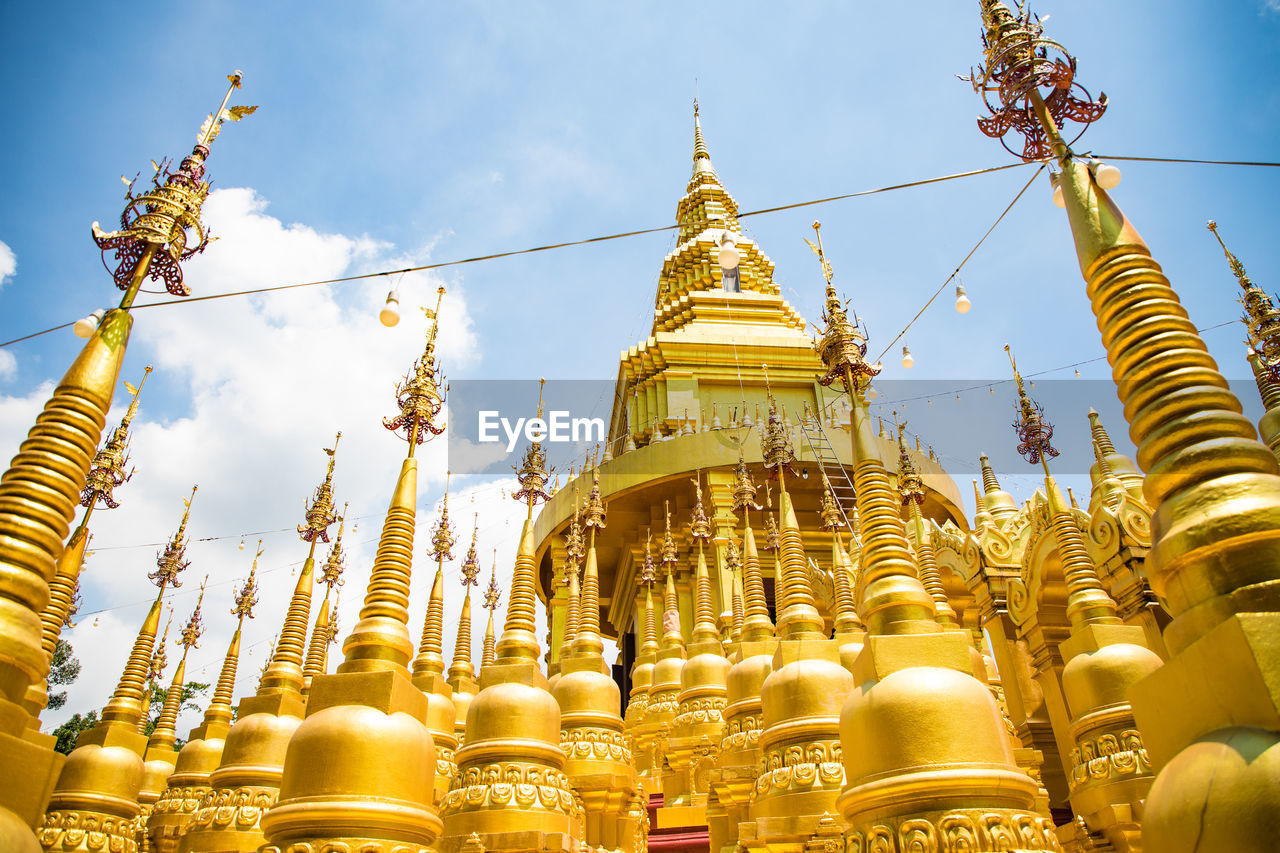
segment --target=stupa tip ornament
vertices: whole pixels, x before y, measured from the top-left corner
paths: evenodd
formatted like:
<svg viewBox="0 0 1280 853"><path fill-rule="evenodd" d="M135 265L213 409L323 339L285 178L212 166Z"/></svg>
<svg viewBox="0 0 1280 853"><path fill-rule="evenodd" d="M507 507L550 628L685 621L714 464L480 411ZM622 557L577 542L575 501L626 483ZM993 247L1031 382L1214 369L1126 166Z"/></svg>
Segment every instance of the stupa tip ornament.
<svg viewBox="0 0 1280 853"><path fill-rule="evenodd" d="M965 78L983 98L990 115L978 119L978 127L986 135L1000 140L1006 149L1029 162L1043 159L1058 153L1052 150L1053 141L1047 134L1041 120L1042 115L1049 117L1055 127L1060 128L1069 120L1082 125L1081 134L1106 111L1107 99L1103 92L1096 100L1075 79L1076 61L1061 44L1044 37L1040 21L1021 5L1017 16L1000 0L981 0L985 62ZM1022 152L1015 151L1003 138L1011 131L1021 134L1024 142Z"/></svg>
<svg viewBox="0 0 1280 853"><path fill-rule="evenodd" d="M186 559L185 550L188 543L186 532L191 504L199 486L193 486L190 497L184 500L184 511L179 528L166 545L165 549L157 555L157 570L148 574L148 578L163 590L166 586L177 589L182 585L177 576L190 565L190 561Z"/></svg>
<svg viewBox="0 0 1280 853"><path fill-rule="evenodd" d="M775 399L768 385L768 365L761 365L764 371L769 409L761 441L762 455L764 459L764 467L771 471L771 477L780 477L783 471L795 475L793 467L795 456L789 432L789 425L779 410Z"/></svg>
<svg viewBox="0 0 1280 853"><path fill-rule="evenodd" d="M449 519L448 508L448 481L451 473L446 471L446 485L442 502L441 513L432 529L432 545L431 556L439 563L453 560L452 548L455 543L454 532Z"/></svg>
<svg viewBox="0 0 1280 853"><path fill-rule="evenodd" d="M114 489L132 478L134 470L125 471L129 466L130 425L137 412L140 392L153 368L148 365L140 382L136 387L126 381L125 386L132 399L121 422L95 455L86 479L86 483L80 494L80 505L88 508L99 504L112 510L120 505L114 498Z"/></svg>
<svg viewBox="0 0 1280 853"><path fill-rule="evenodd" d="M571 570L571 574L576 577L578 568L587 553L581 525L581 507L579 503L577 486L575 484L574 493L574 513L570 527L564 538L564 547L566 562Z"/></svg>
<svg viewBox="0 0 1280 853"><path fill-rule="evenodd" d="M394 432L404 429L404 436L410 445L410 456L416 446L425 442L428 438L440 435L445 430L445 424L436 422L444 407L445 395L442 389L444 377L436 362L435 348L439 325L439 308L446 288L440 287L437 291L436 309L423 309L430 323L424 352L396 388L395 393L399 412L396 416L382 420L385 428Z"/></svg>
<svg viewBox="0 0 1280 853"><path fill-rule="evenodd" d="M92 226L93 238L103 253L114 251L118 264L112 276L118 288L127 291L126 307L146 273L154 280L163 280L168 292L177 296L188 296L192 292L183 280L181 262L206 249L210 238L201 220L201 209L209 191L204 165L210 153L210 147L226 121L235 122L256 111L258 106L228 106L231 94L241 86L241 73L237 71L227 77L231 84L217 111L208 115L198 133L195 147L181 162L177 170L169 170L170 160L152 164L155 170L150 190L134 196L134 182L127 179L126 205L121 215L121 229L113 232L103 232L96 221Z"/></svg>
<svg viewBox="0 0 1280 853"><path fill-rule="evenodd" d="M344 504L343 512L338 518L339 528L332 547L323 567L320 582L332 589L343 585L344 581L342 577L345 567L345 555L342 545L342 540L345 524L345 517L349 504Z"/></svg>
<svg viewBox="0 0 1280 853"><path fill-rule="evenodd" d="M484 595L484 607L492 612L495 611L501 600L501 590L496 581L496 549L495 547L491 572L491 578Z"/></svg>
<svg viewBox="0 0 1280 853"><path fill-rule="evenodd" d="M536 504L549 500L550 496L545 489L549 477L554 470L548 467L546 453L539 440L530 444L526 451L520 467L514 469L521 488L512 494L512 499L527 502L528 516L532 519L532 510ZM540 379L539 399L537 409L537 417L541 419L543 412L543 396L546 380Z"/></svg>
<svg viewBox="0 0 1280 853"><path fill-rule="evenodd" d="M324 448L324 452L328 455L328 464L326 474L322 483L316 490L305 511L305 522L297 527L298 534L303 541L313 543L317 540L329 543L328 529L337 519L333 498L332 481L336 458L336 450L342 434L339 430L336 435L333 448Z"/></svg>
<svg viewBox="0 0 1280 853"><path fill-rule="evenodd" d="M646 535L644 560L642 566L639 577L641 582L647 587L651 588L657 579L657 572L653 561L651 547L652 535L650 530Z"/></svg>
<svg viewBox="0 0 1280 853"><path fill-rule="evenodd" d="M250 573L244 584L234 597L235 604L230 614L237 616L241 621L245 618L254 618L253 608L258 604L258 588L256 582L256 572L258 560L263 552L261 539L260 538L253 560Z"/></svg>
<svg viewBox="0 0 1280 853"><path fill-rule="evenodd" d="M1238 301L1246 309L1242 319L1247 329L1246 344L1257 357L1268 378L1273 382L1280 382L1280 315L1271 296L1251 281L1239 259L1227 248L1219 232L1217 223L1209 219L1207 226L1217 239L1224 252L1229 265L1242 291Z"/></svg>
<svg viewBox="0 0 1280 853"><path fill-rule="evenodd" d="M478 512L473 515L473 535L467 552L460 570L464 589L478 584L477 580L480 570L476 548L478 531Z"/></svg>
<svg viewBox="0 0 1280 853"><path fill-rule="evenodd" d="M599 479L599 471L598 466L592 469L592 487L584 506L584 518L583 522L587 528L593 532L606 527L606 510L601 494Z"/></svg>
<svg viewBox="0 0 1280 853"><path fill-rule="evenodd" d="M678 550L672 532L670 517L669 501L664 501L665 523L665 530L660 553L660 562L665 573L670 576L679 564Z"/></svg>
<svg viewBox="0 0 1280 853"><path fill-rule="evenodd" d="M755 500L757 487L752 480L745 461L743 450L740 445L738 462L735 472L735 477L733 489L734 511L746 512L752 509L758 510L762 508ZM701 507L701 486L699 477L695 482L697 489L698 506Z"/></svg>
<svg viewBox="0 0 1280 853"><path fill-rule="evenodd" d="M202 618L202 603L208 580L207 574L201 584L196 605L188 621L181 630L177 644L188 650L199 647L198 642L203 633L204 629Z"/></svg>
<svg viewBox="0 0 1280 853"><path fill-rule="evenodd" d="M712 532L711 525L704 508L701 484L701 473L699 469L693 481L695 488L695 504L690 525L690 537L701 545L712 538ZM745 464L741 463L740 456L740 472L745 474ZM735 499L738 497L740 485L735 485ZM751 488L752 496L754 493L754 484ZM747 483L751 483L748 476Z"/></svg>
<svg viewBox="0 0 1280 853"><path fill-rule="evenodd" d="M1004 348L1009 357L1013 371L1019 398L1016 407L1019 417L1012 425L1020 440L1017 452L1033 464L1044 462L1059 455L1059 451L1052 447L1053 427L1045 418L1042 406L1030 399L1025 390L1023 379L1016 366L1016 362L1008 344Z"/></svg>
<svg viewBox="0 0 1280 853"><path fill-rule="evenodd" d="M842 531L845 527L843 516L835 498L833 489L825 472L822 473L824 487L821 501L820 514L822 521L820 529L824 531Z"/></svg>
<svg viewBox="0 0 1280 853"><path fill-rule="evenodd" d="M925 492L923 480L910 457L909 451L905 439L906 422L898 423L899 466L898 477L898 490L904 506L914 502L917 506L924 504Z"/></svg>
<svg viewBox="0 0 1280 853"><path fill-rule="evenodd" d="M817 380L825 387L839 381L848 393L860 392L882 370L879 364L869 364L866 360L868 333L856 316L850 321L845 302L841 301L833 286L833 271L822 246L819 221L814 221L813 226L817 243L804 240L818 257L826 283L825 307L822 316L824 326L821 337L814 341L814 348L826 367L826 373Z"/></svg>

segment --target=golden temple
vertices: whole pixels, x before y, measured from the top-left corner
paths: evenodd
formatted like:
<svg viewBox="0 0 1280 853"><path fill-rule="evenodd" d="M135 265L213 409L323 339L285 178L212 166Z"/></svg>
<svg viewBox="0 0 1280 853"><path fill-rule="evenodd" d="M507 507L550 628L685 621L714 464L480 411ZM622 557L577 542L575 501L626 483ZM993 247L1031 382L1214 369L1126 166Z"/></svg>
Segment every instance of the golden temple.
<svg viewBox="0 0 1280 853"><path fill-rule="evenodd" d="M143 734L148 674L160 675L162 596L181 583L192 498L150 577L159 588L99 721L64 760L39 728L51 655L70 610L94 506L114 507L113 489L123 483L139 384L124 421L98 449L133 320L129 307L148 276L185 296L181 262L204 247L205 162L222 127L255 109L227 106L240 73L182 165L129 203L119 232L93 231L101 249L116 252L122 304L101 318L0 482L0 844L5 850L332 853L659 851L729 853L933 853L937 851L1274 851L1280 838L1280 312L1222 244L1244 297L1253 372L1267 411L1257 435L1143 240L1113 198L1106 165L1075 154L1060 133L1064 123L1091 124L1107 109L1075 83L1076 61L1024 10L981 0L984 61L971 80L990 111L978 124L989 137L1022 136L1021 158L1050 164L1138 457L1119 454L1097 412L1053 412L1090 440L1094 457L1087 500L1065 493L1053 474L1054 428L1011 357L1019 419L1007 441L1043 473L1043 486L1019 505L983 455L970 518L957 485L934 456L869 414L876 375L865 328L840 295L818 222L812 243L826 296L817 338L781 294L770 258L740 229L738 204L717 177L695 103L692 173L676 208L677 245L662 261L649 336L621 354L604 452L554 488L544 446L532 441L516 471L524 518L501 623L496 565L483 601L490 613L479 668L471 663L471 590L479 576L476 519L462 568L462 617L448 665L444 633L445 563L454 560L447 487L422 560L414 561L418 447L446 431L438 299L421 354L398 385L387 429L406 439L357 623L343 634L335 616L345 557L334 489L337 437L297 531L308 550L290 599L273 603L281 633L255 691L232 706L243 619L255 616L257 558L233 605L237 622L204 720L178 750L176 726L187 652L201 639L204 590L177 643L184 648L154 732ZM435 567L426 613L409 613L410 584L424 580ZM342 661L330 672L328 647L341 636ZM548 613L545 645L534 628L539 605ZM317 546L339 531L317 575ZM87 509L68 539L76 503Z"/></svg>

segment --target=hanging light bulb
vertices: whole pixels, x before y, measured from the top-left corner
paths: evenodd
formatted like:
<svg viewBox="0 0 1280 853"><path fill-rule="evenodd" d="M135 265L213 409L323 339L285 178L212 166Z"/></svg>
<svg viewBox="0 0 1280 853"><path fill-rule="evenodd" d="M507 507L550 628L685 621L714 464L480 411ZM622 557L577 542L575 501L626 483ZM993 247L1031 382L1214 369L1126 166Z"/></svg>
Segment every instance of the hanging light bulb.
<svg viewBox="0 0 1280 853"><path fill-rule="evenodd" d="M387 327L393 327L397 325L400 320L400 315L398 295L398 291L393 288L387 295L384 305L379 314L379 319L382 324Z"/></svg>
<svg viewBox="0 0 1280 853"><path fill-rule="evenodd" d="M245 548L245 542L243 536L238 546L238 550L243 551Z"/></svg>
<svg viewBox="0 0 1280 853"><path fill-rule="evenodd" d="M963 285L958 283L956 287L956 293L955 308L958 313L964 314L969 312L972 306L972 302L968 297Z"/></svg>
<svg viewBox="0 0 1280 853"><path fill-rule="evenodd" d="M88 315L76 321L73 325L73 331L76 336L83 339L91 337L105 315L105 309L97 309Z"/></svg>
<svg viewBox="0 0 1280 853"><path fill-rule="evenodd" d="M995 392L994 387L989 387L989 393L994 396Z"/></svg>
<svg viewBox="0 0 1280 853"><path fill-rule="evenodd" d="M1076 378L1080 378L1081 377L1081 373L1077 368L1074 372Z"/></svg>
<svg viewBox="0 0 1280 853"><path fill-rule="evenodd" d="M1099 161L1093 161L1089 167L1098 186L1105 190L1110 190L1119 185L1122 177L1121 169L1113 165Z"/></svg>
<svg viewBox="0 0 1280 853"><path fill-rule="evenodd" d="M869 401L873 401L878 398L879 395L877 390L873 387L869 386L866 393L866 396Z"/></svg>
<svg viewBox="0 0 1280 853"><path fill-rule="evenodd" d="M908 346L905 344L902 348L902 359L901 363L904 368L909 369L913 367L915 363Z"/></svg>
<svg viewBox="0 0 1280 853"><path fill-rule="evenodd" d="M728 271L737 269L742 255L736 248L735 242L726 230L722 235L716 260L723 270Z"/></svg>
<svg viewBox="0 0 1280 853"><path fill-rule="evenodd" d="M1050 178L1053 189L1052 201L1054 205L1060 208L1065 208L1065 201L1063 195L1059 173L1052 172Z"/></svg>

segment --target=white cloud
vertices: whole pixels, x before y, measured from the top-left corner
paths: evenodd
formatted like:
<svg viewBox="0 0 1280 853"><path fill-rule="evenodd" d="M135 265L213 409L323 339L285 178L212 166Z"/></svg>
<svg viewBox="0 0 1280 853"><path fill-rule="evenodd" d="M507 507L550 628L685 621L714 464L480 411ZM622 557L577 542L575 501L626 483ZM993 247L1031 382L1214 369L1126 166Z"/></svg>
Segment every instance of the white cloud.
<svg viewBox="0 0 1280 853"><path fill-rule="evenodd" d="M0 240L0 287L2 287L6 281L16 273L17 265L16 256L12 249L4 242Z"/></svg>
<svg viewBox="0 0 1280 853"><path fill-rule="evenodd" d="M145 390L134 432L131 456L138 476L119 489L120 509L94 513L92 552L83 581L86 610L69 636L84 667L62 710L43 716L46 731L72 713L102 706L112 690L155 589L145 580L161 544L175 528L192 483L200 484L189 527L191 568L174 596L174 634L190 613L202 577L210 575L204 606L206 637L188 657L188 679L215 682L232 628L231 594L248 571L257 535L238 551L239 532L266 531L259 571L262 588L256 619L246 627L236 696L250 692L281 619L307 547L293 531L302 518L304 500L320 482L335 430L342 430L334 482L338 501L351 502L345 539L349 561L341 609L342 636L357 619L382 520L406 446L382 427L381 418L394 413L394 385L422 351L426 321L416 304L434 301L438 279L422 273L406 276L400 286L403 321L390 330L376 318L388 286L382 279L138 311L130 350L155 363L158 380L187 393L188 410L165 423L149 417ZM266 213L266 202L248 188L216 190L205 205L205 217L219 241L185 266L186 281L198 295L349 275L357 271L410 265L431 247L393 254L393 247L372 238L322 233L301 224L286 224ZM458 568L470 542L472 510L480 512L481 592L487 582L493 547L498 546L498 579L507 587L524 510L502 492L510 483L470 479L456 485L449 503L458 541L448 573L446 658L451 656L459 606ZM447 465L445 435L418 450L420 500L410 633L417 640L434 567L423 558ZM454 284L444 299L438 352L446 368L474 361L480 351L468 312L465 287ZM47 384L23 397L0 397L0 451L15 449L51 390ZM473 659L478 663L485 615L479 594L473 600ZM199 717L187 712L179 725L182 735ZM109 427L124 413L120 393ZM181 650L169 648L170 676ZM331 650L331 670L341 655L339 644ZM318 586L312 616L324 589Z"/></svg>
<svg viewBox="0 0 1280 853"><path fill-rule="evenodd" d="M16 360L12 353L4 349L0 349L0 380L11 380L16 374Z"/></svg>

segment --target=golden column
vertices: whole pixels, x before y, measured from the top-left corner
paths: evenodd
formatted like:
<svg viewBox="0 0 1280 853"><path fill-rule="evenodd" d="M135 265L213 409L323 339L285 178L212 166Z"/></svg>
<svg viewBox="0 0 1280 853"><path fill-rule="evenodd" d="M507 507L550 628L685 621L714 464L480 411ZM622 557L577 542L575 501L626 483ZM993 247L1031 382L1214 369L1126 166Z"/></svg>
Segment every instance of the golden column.
<svg viewBox="0 0 1280 853"><path fill-rule="evenodd" d="M666 527L660 558L665 575L662 617L662 637L654 668L645 715L646 726L651 733L653 749L652 773L659 780L664 805L678 801L687 790L687 778L668 762L667 742L676 714L679 692L681 688L681 673L686 660L686 653L674 575L679 559L670 524L670 512L666 509Z"/></svg>
<svg viewBox="0 0 1280 853"><path fill-rule="evenodd" d="M264 812L276 801L280 788L286 749L294 732L301 723L305 707L302 664L314 582L314 555L318 541L328 542L328 527L336 521L332 485L339 431L332 449L324 448L328 458L326 476L306 507L305 522L297 528L301 540L309 543L309 551L301 569L280 632L255 694L240 700L236 720L226 736L221 762L210 778L210 788L180 843L183 853L205 853L209 851L257 851L265 841L260 823Z"/></svg>
<svg viewBox="0 0 1280 853"><path fill-rule="evenodd" d="M231 703L233 696L240 649L241 631L245 617L253 618L252 608L257 604L257 589L255 581L257 562L262 553L260 539L250 574L244 585L235 595L235 607L230 612L237 617L237 626L226 653L214 694L206 711L201 725L191 730L188 740L179 751L173 771L168 778L167 787L155 804L148 821L148 836L157 853L175 853L179 839L191 821L201 800L210 791L209 777L218 767L233 714Z"/></svg>
<svg viewBox="0 0 1280 853"><path fill-rule="evenodd" d="M819 233L817 251L826 281L825 330L815 346L828 370L819 380L826 386L838 381L851 398L854 477L861 535L861 612L868 632L853 675L858 685L845 702L839 722L847 784L838 806L847 823L849 849L914 850L948 845L978 851L1040 849L1056 847L1052 822L1029 811L1038 793L1033 779L1017 767L998 705L985 684L975 676L972 640L964 630L943 628L936 619L935 602L921 582L887 470L879 457L864 390L880 368L866 363L866 334L852 324L832 284L832 269L823 254Z"/></svg>
<svg viewBox="0 0 1280 853"><path fill-rule="evenodd" d="M824 620L817 609L797 518L785 481L795 459L789 435L789 425L779 413L775 398L769 391L767 419L761 439L764 464L778 479L781 523L777 604L778 647L774 656L773 669L761 687L763 723L760 738L761 761L749 813L754 822L754 833L744 832L741 841L748 850L795 853L815 834L824 818L829 822L844 782L839 723L841 705L855 684L849 671L841 665L836 641L826 638Z"/></svg>
<svg viewBox="0 0 1280 853"><path fill-rule="evenodd" d="M330 552L323 566L320 581L326 588L325 596L318 612L304 664L302 693L304 697L309 695L311 683L316 676L327 674L328 648L336 639L338 632L338 595L334 590L345 583L342 577L345 567L345 557L342 544L347 507L344 503L343 514L338 518L339 528ZM330 606L331 594L335 600Z"/></svg>
<svg viewBox="0 0 1280 853"><path fill-rule="evenodd" d="M820 512L822 520L821 529L832 533L832 567L834 598L834 638L837 642L841 664L852 673L855 663L863 648L866 631L857 612L855 591L856 585L855 573L856 568L851 557L842 542L842 531L848 526L827 476L823 473L824 490ZM854 508L854 517L848 524L856 526L858 517Z"/></svg>
<svg viewBox="0 0 1280 853"><path fill-rule="evenodd" d="M1068 776L1071 805L1077 820L1058 829L1059 838L1068 850L1090 850L1101 840L1117 851L1140 851L1143 847L1140 825L1144 800L1152 781L1151 768L1126 695L1130 687L1163 665L1161 658L1146 646L1143 628L1122 623L1115 601L1108 595L1087 552L1083 532L1049 470L1048 459L1060 455L1052 446L1053 426L1045 419L1043 409L1029 398L1010 351L1018 397L1019 421L1014 425L1020 442L1017 451L1033 464L1039 461L1044 471L1050 521L1066 585L1066 613L1071 623L1070 636L1058 647L1065 664L1062 671L1062 688L1071 721L1070 739L1074 742ZM1096 452L1105 476L1114 480L1103 454Z"/></svg>
<svg viewBox="0 0 1280 853"><path fill-rule="evenodd" d="M756 540L750 522L751 499L756 489L745 466L740 466L734 490L735 496L746 500L734 508L742 513L743 535L742 585L744 614L740 641L726 679L726 705L722 715L725 722L725 731L720 746L716 770L718 799L725 812L724 824L709 822L710 850L715 853L736 848L740 824L748 819L748 811L756 782L761 753L759 743L762 726L761 692L764 682L772 672L777 644L774 626L770 618Z"/></svg>
<svg viewBox="0 0 1280 853"><path fill-rule="evenodd" d="M975 76L975 87L986 92L993 116L979 122L988 135L1000 136L1013 127L1025 136L1024 159L1053 157L1082 273L1143 470L1146 501L1153 510L1151 549L1145 562L1151 586L1173 618L1164 635L1171 657L1161 669L1134 687L1129 696L1158 776L1149 794L1143 823L1146 846L1161 850L1273 850L1280 812L1280 656L1272 639L1280 632L1280 468L1272 451L1260 442L1145 242L1094 175L1099 166L1076 157L1057 130L1064 120L1093 121L1106 105L1076 98L1075 61L1060 45L1048 40L1027 12L1015 17L1003 3L982 0L986 61Z"/></svg>
<svg viewBox="0 0 1280 853"><path fill-rule="evenodd" d="M583 802L585 813L585 842L589 847L635 853L636 821L625 818L639 793L632 754L624 738L620 691L603 656L603 645L600 633L599 573L595 543L597 530L606 527L605 508L600 492L598 468L594 472L583 520L588 533L580 604L569 612L573 644L562 651L561 676L553 692L561 711L561 747L566 757L565 772ZM576 584L576 568L570 555L570 581ZM566 551L579 545L569 541Z"/></svg>
<svg viewBox="0 0 1280 853"><path fill-rule="evenodd" d="M725 728L723 712L727 702L727 682L730 665L723 652L712 601L711 582L706 560L705 545L712 537L711 525L703 507L700 476L694 481L697 492L690 527L690 536L697 544L698 552L694 580L694 623L688 650L689 656L681 672L681 685L675 718L669 740L669 760L687 779L685 792L679 800L663 806L686 806L689 810L686 818L678 818L668 808L666 817L674 825L695 825L707 822L706 811L710 785L709 772L717 757Z"/></svg>
<svg viewBox="0 0 1280 853"><path fill-rule="evenodd" d="M453 758L459 740L455 732L456 714L452 699L452 690L445 678L442 639L443 628L444 588L443 562L454 559L451 549L455 542L448 514L448 472L441 513L432 529L431 556L435 558L437 569L430 592L418 654L412 664L412 683L425 694L428 704L426 723L435 749L436 760L434 790L437 807L451 788L457 768Z"/></svg>
<svg viewBox="0 0 1280 853"><path fill-rule="evenodd" d="M135 641L116 690L102 712L99 724L81 734L59 777L38 836L44 850L61 851L136 850L135 821L139 814L138 798L143 782L147 737L140 732L150 704L150 695L144 692L158 628L163 596L167 588L181 586L178 575L190 565L185 556L187 525L192 497L185 500L184 512L178 529L157 558L157 569L147 575L159 590Z"/></svg>
<svg viewBox="0 0 1280 853"><path fill-rule="evenodd" d="M49 667L40 615L50 603L49 583L56 577L65 538L103 430L132 325L129 309L146 276L162 280L174 295L188 295L179 263L207 246L199 212L208 190L203 167L224 120L237 120L257 108L226 106L231 92L241 84L237 71L218 111L207 118L193 150L175 171L157 170L153 189L136 197L129 191L121 231L105 234L94 225L94 238L102 250L114 249L119 262L113 279L125 293L119 307L107 312L59 384L0 481L0 844L12 850L35 850L31 829L41 820L62 758L52 751L52 739L32 727L26 706L27 690L46 676ZM194 230L197 240L191 246L187 230Z"/></svg>
<svg viewBox="0 0 1280 853"><path fill-rule="evenodd" d="M435 751L427 725L428 699L410 681L408 665L414 649L407 628L417 488L416 446L444 432L442 381L435 354L442 288L438 289L436 310L426 312L431 322L425 350L396 391L400 414L383 422L389 431L404 429L409 446L386 514L359 621L344 642L345 659L335 674L314 677L305 718L289 743L278 801L262 819L267 851L311 851L319 849L393 849L407 853L422 853L439 837L441 823L434 806Z"/></svg>
<svg viewBox="0 0 1280 853"><path fill-rule="evenodd" d="M137 412L139 393L153 367L147 365L142 379L137 387L124 383L132 398L122 421L94 457L79 502L85 509L79 524L72 533L56 563L56 573L49 583L50 601L40 616L42 624L42 646L51 662L63 627L69 627L87 546L91 536L88 527L89 519L99 504L108 509L118 508L119 504L114 498L114 490L132 477L132 469L127 474L130 425ZM39 716L48 704L47 682L43 677L28 688L23 706L31 716L29 725L32 730L39 730Z"/></svg>
<svg viewBox="0 0 1280 853"><path fill-rule="evenodd" d="M455 737L460 745L464 737L467 709L479 690L472 662L471 633L472 625L470 588L476 585L480 569L476 550L478 527L478 513L473 516L473 536L460 570L464 591L464 596L455 643L454 653L447 680L452 691L452 699L455 711Z"/></svg>
<svg viewBox="0 0 1280 853"><path fill-rule="evenodd" d="M486 851L576 851L581 843L581 811L564 771L565 756L560 747L560 712L539 666L540 648L535 631L535 572L532 511L535 504L549 499L545 489L548 473L545 453L540 442L532 442L516 475L521 487L512 497L527 502L527 511L514 568L504 629L496 647L496 659L481 672L481 689L469 708L466 730L466 744L457 750L458 778L441 807L445 830L438 846L441 853L456 853L475 833ZM543 416L540 394L537 417Z"/></svg>
<svg viewBox="0 0 1280 853"><path fill-rule="evenodd" d="M1270 295L1252 282L1238 258L1227 248L1218 231L1217 223L1211 220L1207 224L1221 246L1229 266L1242 291L1239 301L1246 310L1242 318L1247 328L1248 361L1267 412L1259 422L1259 429L1262 439L1274 453L1280 455L1280 385L1280 320L1280 316Z"/></svg>
<svg viewBox="0 0 1280 853"><path fill-rule="evenodd" d="M481 674L483 670L495 661L495 644L494 613L501 599L501 591L496 582L496 547L491 568L491 578L485 593L484 607L489 613L485 634L482 645Z"/></svg>
<svg viewBox="0 0 1280 853"><path fill-rule="evenodd" d="M139 848L149 849L148 820L158 799L167 786L167 781L175 768L178 752L175 748L177 718L181 708L187 655L192 648L196 648L203 629L201 609L207 579L202 583L196 605L187 623L182 629L177 644L183 647L183 652L162 705L162 709L155 727L150 735L144 757L144 776L138 799L141 811L137 819L137 832Z"/></svg>
<svg viewBox="0 0 1280 853"><path fill-rule="evenodd" d="M548 684L553 696L562 671L561 659L569 653L578 627L581 606L580 565L585 556L585 547L580 524L579 495L576 482L574 488L574 516L569 530L564 537L564 561L561 573L568 592L563 606L565 613L562 618L562 630L556 647L552 650L554 658L548 664ZM558 590L550 603L549 628L553 628L556 621L557 602L559 595ZM574 480L572 466L569 479ZM557 585L554 576L552 582L553 587Z"/></svg>
<svg viewBox="0 0 1280 853"><path fill-rule="evenodd" d="M657 576L651 553L649 537L645 544L644 559L638 576L640 584L645 587L643 612L636 617L639 650L631 670L631 690L624 718L627 736L631 742L640 784L647 795L661 791L660 765L655 766L654 753L655 732L648 719L649 692L653 684L653 674L659 647L657 639L656 613L652 590Z"/></svg>

